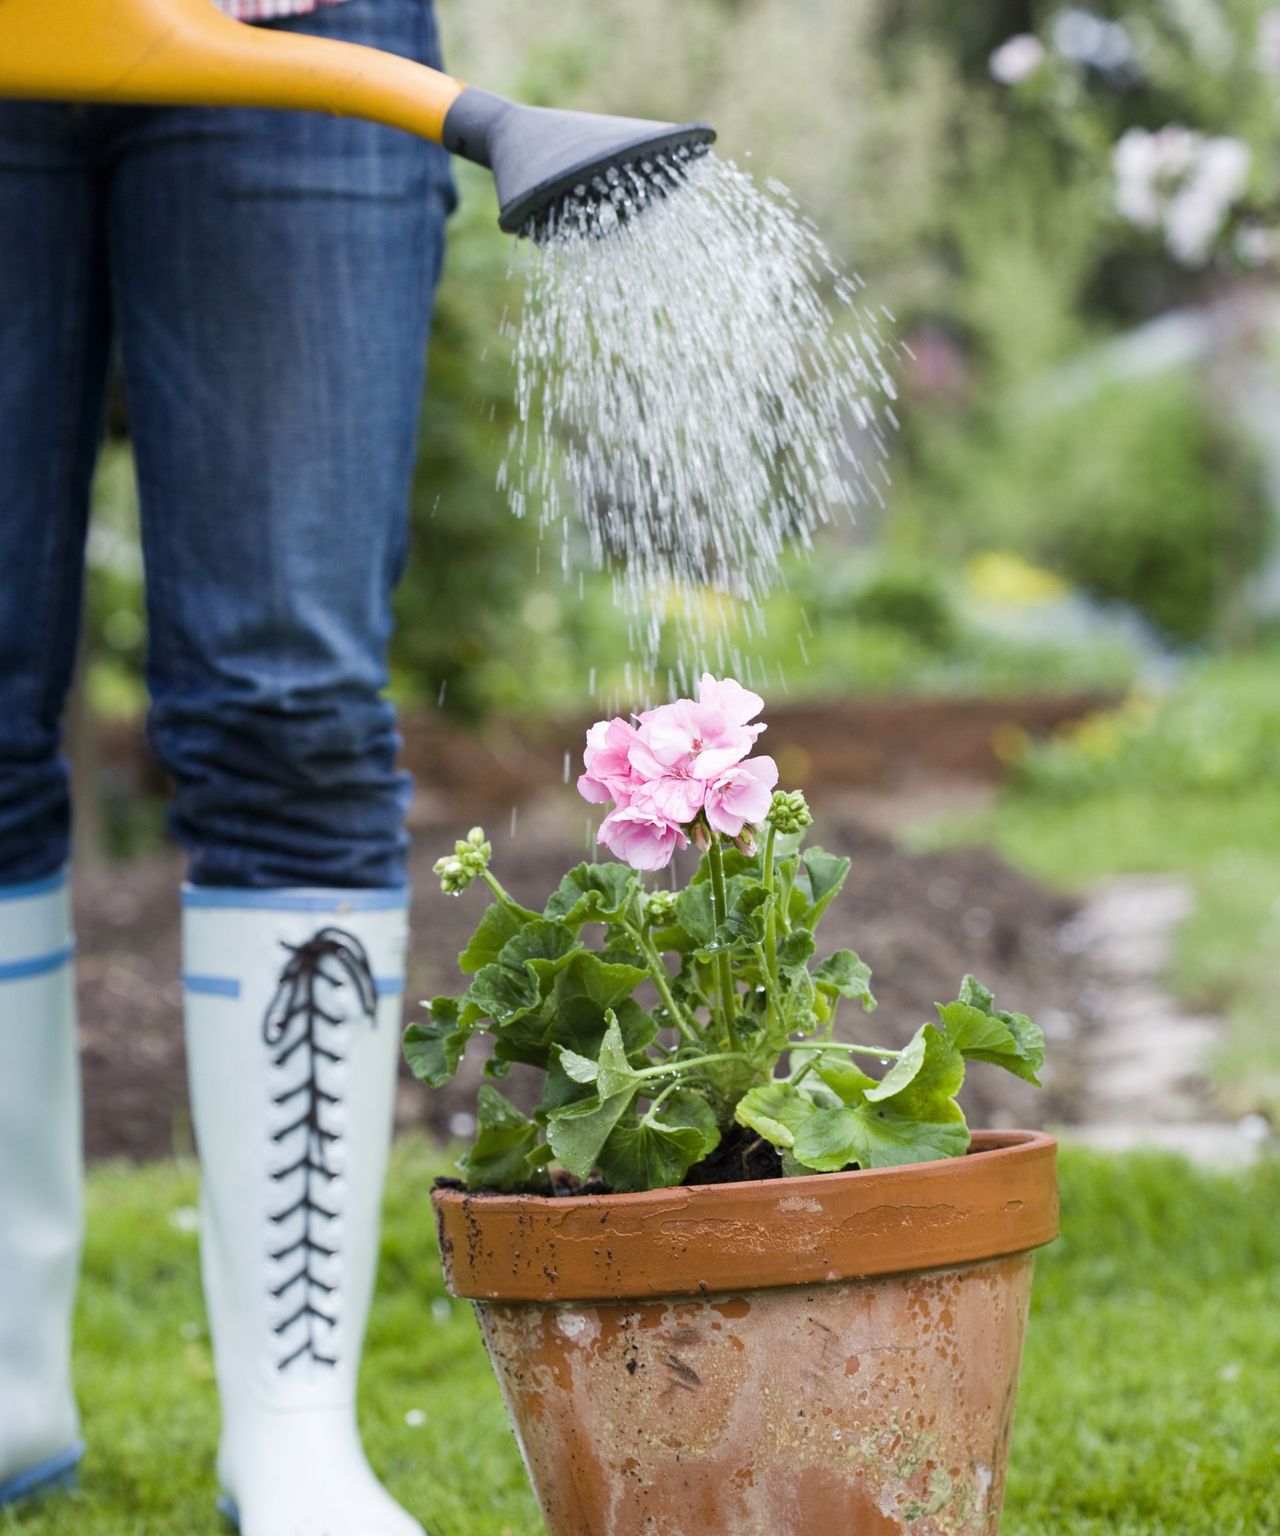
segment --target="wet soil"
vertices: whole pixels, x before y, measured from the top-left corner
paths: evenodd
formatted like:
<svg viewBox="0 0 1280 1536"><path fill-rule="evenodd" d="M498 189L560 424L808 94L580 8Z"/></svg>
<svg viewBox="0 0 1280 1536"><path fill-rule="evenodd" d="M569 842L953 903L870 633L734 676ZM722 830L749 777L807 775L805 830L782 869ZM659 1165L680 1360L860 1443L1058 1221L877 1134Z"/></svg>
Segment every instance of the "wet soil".
<svg viewBox="0 0 1280 1536"><path fill-rule="evenodd" d="M689 1170L685 1182L690 1185L699 1185L776 1178L782 1176L782 1162L778 1151L754 1132L735 1125L724 1136L712 1153Z"/></svg>
<svg viewBox="0 0 1280 1536"><path fill-rule="evenodd" d="M814 796L824 846L854 858L849 884L820 931L821 949L852 946L872 965L880 1009L870 1016L848 1014L845 1028L864 1041L899 1047L970 970L993 989L1001 1006L1027 1012L1047 1028L1053 1065L1045 1092L1039 1093L992 1067L974 1066L961 1098L973 1126L1035 1125L1070 1116L1080 1072L1080 1036L1088 1034L1102 988L1087 954L1061 940L1075 905L1027 880L986 851L970 850L909 857L864 822L847 801ZM86 1141L89 1157L155 1158L191 1149L181 1025L178 889L183 868L177 855L168 853L83 874L76 884ZM420 801L415 818L413 943L406 995L406 1020L434 993L460 990L455 958L485 906L483 890L452 899L441 895L430 865L468 827L469 816L448 817ZM489 821L497 871L516 898L539 909L565 869L587 854L594 821L570 792L548 792L519 811ZM483 1064L477 1041L453 1085L434 1093L405 1076L397 1103L400 1128L421 1127L443 1140L467 1134ZM503 1089L527 1107L538 1093L534 1075L517 1067Z"/></svg>

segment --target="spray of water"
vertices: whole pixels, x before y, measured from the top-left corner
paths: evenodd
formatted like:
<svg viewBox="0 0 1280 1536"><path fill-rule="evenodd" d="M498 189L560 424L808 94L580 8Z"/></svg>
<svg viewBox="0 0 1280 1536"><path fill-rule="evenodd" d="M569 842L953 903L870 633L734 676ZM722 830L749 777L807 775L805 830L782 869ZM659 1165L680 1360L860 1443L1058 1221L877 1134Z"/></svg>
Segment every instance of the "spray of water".
<svg viewBox="0 0 1280 1536"><path fill-rule="evenodd" d="M516 514L538 516L545 534L558 540L566 580L585 547L592 564L613 574L617 602L633 617L638 666L651 672L667 622L675 626L683 672L704 664L727 666L737 648L731 638L778 580L780 558L790 546L809 547L819 526L882 496L887 433L895 426L891 347L858 279L840 269L816 230L777 182L763 188L731 163L710 154L617 170L576 192L525 247L527 291L519 324L512 327L519 415L500 477Z"/></svg>

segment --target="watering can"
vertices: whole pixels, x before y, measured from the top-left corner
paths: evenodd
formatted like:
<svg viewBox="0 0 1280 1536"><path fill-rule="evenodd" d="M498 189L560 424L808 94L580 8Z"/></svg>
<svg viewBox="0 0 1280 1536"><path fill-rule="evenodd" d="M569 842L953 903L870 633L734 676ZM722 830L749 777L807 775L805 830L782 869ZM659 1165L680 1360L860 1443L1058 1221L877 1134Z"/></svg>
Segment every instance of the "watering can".
<svg viewBox="0 0 1280 1536"><path fill-rule="evenodd" d="M652 169L659 156L701 152L716 136L707 123L675 124L528 107L465 84L439 71L374 48L245 25L222 14L209 0L0 0L0 97L140 105L243 106L313 110L371 120L413 132L493 171L504 231L536 233L568 196L608 196L608 171L629 166L657 188L671 184Z"/></svg>

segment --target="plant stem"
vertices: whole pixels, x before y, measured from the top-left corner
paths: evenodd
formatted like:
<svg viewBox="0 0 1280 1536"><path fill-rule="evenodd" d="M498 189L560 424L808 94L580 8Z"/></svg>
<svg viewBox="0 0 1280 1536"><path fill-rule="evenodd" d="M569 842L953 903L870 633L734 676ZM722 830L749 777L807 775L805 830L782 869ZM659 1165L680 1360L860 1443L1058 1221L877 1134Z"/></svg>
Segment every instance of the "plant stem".
<svg viewBox="0 0 1280 1536"><path fill-rule="evenodd" d="M765 948L769 979L771 983L771 995L778 982L777 945L777 900L770 904L767 919ZM770 823L766 837L764 855L764 885L769 894L774 896L776 828Z"/></svg>
<svg viewBox="0 0 1280 1536"><path fill-rule="evenodd" d="M643 1117L645 1121L652 1121L662 1103L674 1092L680 1087L680 1081L677 1079L658 1092L651 1102L648 1109Z"/></svg>
<svg viewBox="0 0 1280 1536"><path fill-rule="evenodd" d="M641 1080L681 1073L695 1067L731 1060L751 1061L744 1052L717 1052L656 1065L636 1072L635 1077Z"/></svg>
<svg viewBox="0 0 1280 1536"><path fill-rule="evenodd" d="M673 1023L687 1041L699 1043L701 1037L678 1005L670 988L670 977L655 945L647 931L632 929L633 934L637 937L645 954L652 980Z"/></svg>
<svg viewBox="0 0 1280 1536"><path fill-rule="evenodd" d="M524 909L510 895L491 872L487 868L481 871L481 876L499 902L514 911L523 913Z"/></svg>
<svg viewBox="0 0 1280 1536"><path fill-rule="evenodd" d="M794 1087L816 1067L819 1058L815 1056L808 1059L799 1069L788 1076L785 1081Z"/></svg>
<svg viewBox="0 0 1280 1536"><path fill-rule="evenodd" d="M814 1041L810 1042L790 1042L787 1048L792 1051L798 1050L823 1051L841 1051L857 1054L873 1055L883 1059L893 1058L899 1059L905 1055L904 1051L843 1042L825 1041Z"/></svg>
<svg viewBox="0 0 1280 1536"><path fill-rule="evenodd" d="M717 928L727 920L727 900L723 861L719 833L713 833L708 855L713 897L714 917ZM732 1043L732 1021L734 1012L735 996L730 957L726 950L721 950L717 955L718 988L720 995L722 1023L726 1040Z"/></svg>

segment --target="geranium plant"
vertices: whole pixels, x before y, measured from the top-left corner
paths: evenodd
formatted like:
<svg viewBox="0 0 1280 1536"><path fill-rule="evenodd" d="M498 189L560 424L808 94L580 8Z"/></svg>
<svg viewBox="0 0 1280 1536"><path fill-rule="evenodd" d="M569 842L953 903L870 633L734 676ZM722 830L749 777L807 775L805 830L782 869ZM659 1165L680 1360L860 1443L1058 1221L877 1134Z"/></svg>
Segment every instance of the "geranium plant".
<svg viewBox="0 0 1280 1536"><path fill-rule="evenodd" d="M869 967L849 948L817 959L816 931L848 875L850 860L802 843L812 819L802 794L778 791L774 760L755 752L764 700L733 681L705 676L698 697L591 727L579 790L593 804L611 804L598 839L620 862L583 863L566 874L540 913L511 897L490 868L492 848L477 827L435 866L445 891L456 894L482 879L495 897L458 962L471 983L460 997L435 997L428 1021L408 1028L405 1053L414 1072L434 1087L452 1078L473 1035L493 1036L486 1074L500 1080L515 1061L545 1073L540 1103L529 1118L488 1082L479 1089L477 1139L460 1164L471 1188L545 1193L556 1168L619 1192L677 1185L716 1153L714 1178L755 1176L760 1149L776 1148L773 1171L795 1174L890 1166L963 1154L970 1137L957 1097L968 1061L992 1062L1036 1084L1044 1037L1028 1017L998 1010L989 991L971 977L901 1051L835 1038L841 1004L873 1011ZM702 856L683 889L649 889L644 880L692 843Z"/></svg>

